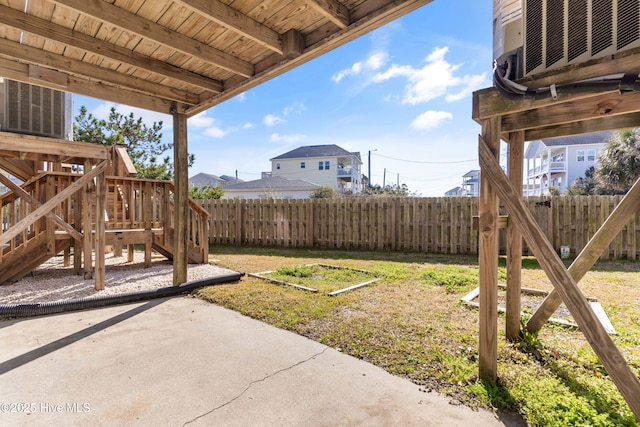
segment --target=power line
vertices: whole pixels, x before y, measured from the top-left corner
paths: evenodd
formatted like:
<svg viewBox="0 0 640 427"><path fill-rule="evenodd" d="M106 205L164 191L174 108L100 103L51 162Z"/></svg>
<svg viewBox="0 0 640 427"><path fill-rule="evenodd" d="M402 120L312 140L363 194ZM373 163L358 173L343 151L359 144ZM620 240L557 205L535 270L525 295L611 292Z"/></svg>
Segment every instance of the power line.
<svg viewBox="0 0 640 427"><path fill-rule="evenodd" d="M477 157L476 159L465 160L459 161L439 162L425 161L421 161L402 159L396 158L375 153L372 152L373 155L393 160L412 163L427 164L448 164L465 163L476 162L478 161Z"/></svg>

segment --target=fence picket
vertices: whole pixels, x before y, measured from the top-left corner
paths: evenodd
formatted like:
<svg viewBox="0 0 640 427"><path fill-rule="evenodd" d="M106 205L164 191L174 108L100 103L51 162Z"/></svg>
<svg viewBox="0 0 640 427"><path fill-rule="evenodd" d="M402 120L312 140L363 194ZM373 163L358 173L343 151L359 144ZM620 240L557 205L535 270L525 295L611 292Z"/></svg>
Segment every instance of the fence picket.
<svg viewBox="0 0 640 427"><path fill-rule="evenodd" d="M351 199L239 200L211 200L200 203L210 213L209 240L212 244L241 244L263 246L344 248L379 250L410 250L458 254L478 254L478 230L474 228L474 218L477 214L477 198L356 198ZM559 253L562 245L570 246L572 255L577 255L620 201L620 196L527 197L524 202ZM637 259L640 253L637 246L640 241L640 213L638 211L602 255L601 259L620 258ZM529 254L525 241L522 253Z"/></svg>

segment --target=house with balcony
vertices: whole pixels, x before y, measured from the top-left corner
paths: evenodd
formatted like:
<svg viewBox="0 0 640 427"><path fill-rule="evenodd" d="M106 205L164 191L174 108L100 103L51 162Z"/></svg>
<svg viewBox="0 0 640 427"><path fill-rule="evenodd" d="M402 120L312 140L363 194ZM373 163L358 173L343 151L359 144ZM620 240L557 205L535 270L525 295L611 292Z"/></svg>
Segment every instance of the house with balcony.
<svg viewBox="0 0 640 427"><path fill-rule="evenodd" d="M317 145L300 147L271 159L272 167L271 173L273 177L280 177L307 181L322 186L327 186L342 194L350 192L355 194L361 192L363 187L363 180L361 172L362 161L359 152L350 152L336 145Z"/></svg>
<svg viewBox="0 0 640 427"><path fill-rule="evenodd" d="M445 197L479 197L480 177L480 170L471 170L462 176L462 184L452 189L445 192Z"/></svg>
<svg viewBox="0 0 640 427"><path fill-rule="evenodd" d="M586 170L592 166L597 166L599 157L608 140L612 136L612 132L601 132L561 138L554 138L529 142L524 156L525 160L526 181L524 195L531 196L549 194L550 187L557 187L561 194L565 192L568 186L578 178L584 178Z"/></svg>

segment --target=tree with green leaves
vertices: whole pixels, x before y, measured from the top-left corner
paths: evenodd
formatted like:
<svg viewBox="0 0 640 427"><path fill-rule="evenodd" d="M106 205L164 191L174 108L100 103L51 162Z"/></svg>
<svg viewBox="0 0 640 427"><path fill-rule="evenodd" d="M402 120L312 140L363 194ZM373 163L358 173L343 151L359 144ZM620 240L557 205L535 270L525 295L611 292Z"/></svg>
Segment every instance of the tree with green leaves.
<svg viewBox="0 0 640 427"><path fill-rule="evenodd" d="M405 183L398 185L387 185L384 187L377 185L370 186L364 189L360 194L363 196L393 197L414 197L419 196L414 192L410 191L407 185Z"/></svg>
<svg viewBox="0 0 640 427"><path fill-rule="evenodd" d="M107 145L121 144L125 145L128 153L137 171L137 177L144 178L169 180L173 179L173 164L169 156L159 159L163 154L173 148L173 144L162 142L162 122L155 122L150 126L143 122L142 118L136 118L133 113L126 115L121 114L112 106L107 120L99 119L89 112L85 106L81 106L79 113L75 118L74 127L74 140ZM193 164L195 159L194 155L189 155L189 167Z"/></svg>
<svg viewBox="0 0 640 427"><path fill-rule="evenodd" d="M335 191L332 187L328 186L320 186L311 192L309 197L313 199L320 199L333 198L335 195Z"/></svg>
<svg viewBox="0 0 640 427"><path fill-rule="evenodd" d="M210 185L206 185L202 187L194 186L189 187L189 197L196 200L203 200L220 199L224 193L223 189L219 186L214 187Z"/></svg>
<svg viewBox="0 0 640 427"><path fill-rule="evenodd" d="M608 141L605 149L599 159L600 163L597 173L598 178L603 187L609 188L618 193L626 193L640 176L640 130L636 129L622 129L615 133L612 138Z"/></svg>

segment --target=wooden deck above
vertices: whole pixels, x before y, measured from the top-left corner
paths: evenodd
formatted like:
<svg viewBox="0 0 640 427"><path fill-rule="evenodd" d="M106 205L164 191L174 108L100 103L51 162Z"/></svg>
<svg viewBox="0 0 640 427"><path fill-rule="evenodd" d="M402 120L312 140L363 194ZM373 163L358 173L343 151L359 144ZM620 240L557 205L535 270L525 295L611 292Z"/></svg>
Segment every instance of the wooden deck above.
<svg viewBox="0 0 640 427"><path fill-rule="evenodd" d="M1 0L0 5L0 76L16 80L166 113L176 111L191 116L327 52L430 2L432 0L215 0L28 0Z"/></svg>

